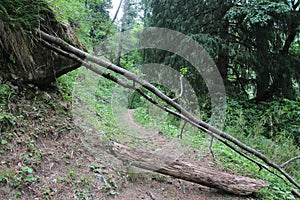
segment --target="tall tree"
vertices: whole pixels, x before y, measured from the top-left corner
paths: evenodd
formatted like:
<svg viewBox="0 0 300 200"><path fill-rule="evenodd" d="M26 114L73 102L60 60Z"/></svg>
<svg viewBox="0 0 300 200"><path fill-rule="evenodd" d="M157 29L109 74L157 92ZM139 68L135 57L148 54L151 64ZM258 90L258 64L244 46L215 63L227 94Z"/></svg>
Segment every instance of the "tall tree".
<svg viewBox="0 0 300 200"><path fill-rule="evenodd" d="M131 0L124 0L123 12L121 28L120 32L121 32L120 36L120 40L118 49L117 58L116 64L119 66L121 66L121 57L123 42L123 33L125 30L126 23L127 19L127 15L129 8L129 1Z"/></svg>
<svg viewBox="0 0 300 200"><path fill-rule="evenodd" d="M292 99L295 97L294 88L292 82L300 80L296 76L298 65L300 60L298 55L292 55L290 51L292 47L291 44L295 41L297 33L299 34L296 27L299 27L299 3L295 3L295 1L244 1L232 8L228 14L231 22L235 24L232 33L239 33L238 37L232 39L232 43L239 43L238 50L247 48L248 58L243 60L244 67L241 67L240 71L247 69L249 69L253 71L255 75L254 79L256 88L256 100L264 100L272 98L274 96L279 96ZM232 62L233 64L238 65L238 63Z"/></svg>
<svg viewBox="0 0 300 200"><path fill-rule="evenodd" d="M90 24L89 31L89 35L91 39L94 50L95 52L95 47L97 47L101 42L103 40L107 37L107 33L109 33L111 28L111 22L108 9L112 7L112 5L111 0L104 0L106 1L101 0L98 0L94 1L85 1L85 5L89 10L89 12L87 12L87 20L90 22L86 22Z"/></svg>
<svg viewBox="0 0 300 200"><path fill-rule="evenodd" d="M122 21L120 29L120 38L118 50L117 55L116 65L121 66L121 57L123 45L123 32L129 30L133 28L136 23L137 18L139 10L138 3L136 0L124 0L123 11Z"/></svg>

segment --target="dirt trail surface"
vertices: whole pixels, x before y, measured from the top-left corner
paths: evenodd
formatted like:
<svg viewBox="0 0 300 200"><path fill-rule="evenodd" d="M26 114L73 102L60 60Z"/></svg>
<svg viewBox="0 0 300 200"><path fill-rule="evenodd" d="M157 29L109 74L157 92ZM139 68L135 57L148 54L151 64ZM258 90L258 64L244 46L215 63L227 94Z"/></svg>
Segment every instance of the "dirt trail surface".
<svg viewBox="0 0 300 200"><path fill-rule="evenodd" d="M246 199L246 198L238 197L222 193L219 191L207 187L166 176L143 170L131 167L130 172L133 177L135 178L123 185L115 199L134 199L157 200L176 200L187 199L191 200L210 199ZM124 140L123 144L142 150L151 152L160 155L167 155L172 158L187 161L196 165L215 168L212 158L207 154L204 156L200 153L190 149L181 143L181 141L176 139L172 139L166 136L161 132L145 128L134 121L134 110L126 110L123 114L120 121L124 121L122 125L128 133L128 137ZM159 163L154 163L155 165L159 165Z"/></svg>

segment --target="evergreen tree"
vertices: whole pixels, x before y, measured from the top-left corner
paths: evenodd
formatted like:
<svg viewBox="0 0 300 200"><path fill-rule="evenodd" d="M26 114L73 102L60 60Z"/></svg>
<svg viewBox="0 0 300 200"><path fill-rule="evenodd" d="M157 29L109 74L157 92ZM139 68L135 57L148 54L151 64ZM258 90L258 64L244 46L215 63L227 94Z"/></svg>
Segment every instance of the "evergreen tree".
<svg viewBox="0 0 300 200"><path fill-rule="evenodd" d="M111 27L110 22L110 18L108 8L109 10L112 6L111 0L107 0L103 1L103 0L90 1L86 0L85 2L85 6L91 11L87 13L87 18L91 23L89 33L90 39L91 37L93 47L97 47L101 42L103 40L107 37L107 33L110 32Z"/></svg>
<svg viewBox="0 0 300 200"><path fill-rule="evenodd" d="M227 86L229 93L234 93L238 90L249 98L254 94L256 100L265 100L273 98L275 96L284 97L292 99L295 98L295 92L293 84L299 81L299 51L292 50L300 45L296 43L299 32L299 1L291 0L282 1L276 0L255 0L251 1L245 0L240 1L228 0L216 0L208 1L202 0L190 1L168 0L152 0L150 1L144 1L144 5L150 6L151 17L147 16L147 20L150 26L164 27L182 32L201 43L213 58ZM177 65L185 66L184 61L178 62L178 58L169 54L170 53L155 51L148 51L147 58L155 62L161 62L174 64L176 59ZM190 75L191 81L196 88L199 87L198 81L199 77L194 75ZM188 72L193 73L192 69Z"/></svg>

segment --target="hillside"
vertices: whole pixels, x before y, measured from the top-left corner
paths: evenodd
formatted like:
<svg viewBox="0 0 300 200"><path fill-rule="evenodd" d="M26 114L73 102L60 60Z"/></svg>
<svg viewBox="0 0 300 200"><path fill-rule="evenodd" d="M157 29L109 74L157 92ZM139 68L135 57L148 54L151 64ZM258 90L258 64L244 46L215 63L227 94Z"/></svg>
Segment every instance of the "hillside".
<svg viewBox="0 0 300 200"><path fill-rule="evenodd" d="M70 94L66 89L68 85L63 82L45 91L40 90L32 85L25 85L21 88L3 80L0 87L1 97L1 133L0 138L1 142L0 183L0 193L1 199L113 199L178 199L186 198L193 199L221 199L225 197L229 199L242 199L222 193L216 190L150 172L146 172L137 168L124 165L110 154L103 141L93 141L98 145L96 153L89 148L91 144L87 145L84 131L74 123L71 111L71 103L66 100ZM166 154L168 150L177 151L178 155L185 152L181 147L170 147L175 144L153 130L145 129L135 123L132 111L124 115L123 119L130 127L131 132L138 131L151 138L153 137L150 148L159 150L162 154ZM209 166L214 166L212 159L208 157L198 158L194 152L194 162ZM185 159L191 161L190 154L186 154ZM144 146L139 141L135 145Z"/></svg>

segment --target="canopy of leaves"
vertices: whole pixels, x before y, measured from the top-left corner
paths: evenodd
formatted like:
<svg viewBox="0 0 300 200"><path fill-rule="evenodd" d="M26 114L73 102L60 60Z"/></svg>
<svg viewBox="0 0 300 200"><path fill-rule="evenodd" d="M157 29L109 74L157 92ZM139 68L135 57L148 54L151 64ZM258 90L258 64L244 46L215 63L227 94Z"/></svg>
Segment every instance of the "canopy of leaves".
<svg viewBox="0 0 300 200"><path fill-rule="evenodd" d="M53 10L56 14L58 20L63 22L66 24L70 24L80 38L88 45L96 46L96 45L100 44L108 32L114 32L110 30L115 28L110 22L109 14L108 10L112 5L110 0L97 0L93 1L85 0L86 1L78 0L74 0L67 3L63 0L46 0L53 5Z"/></svg>

